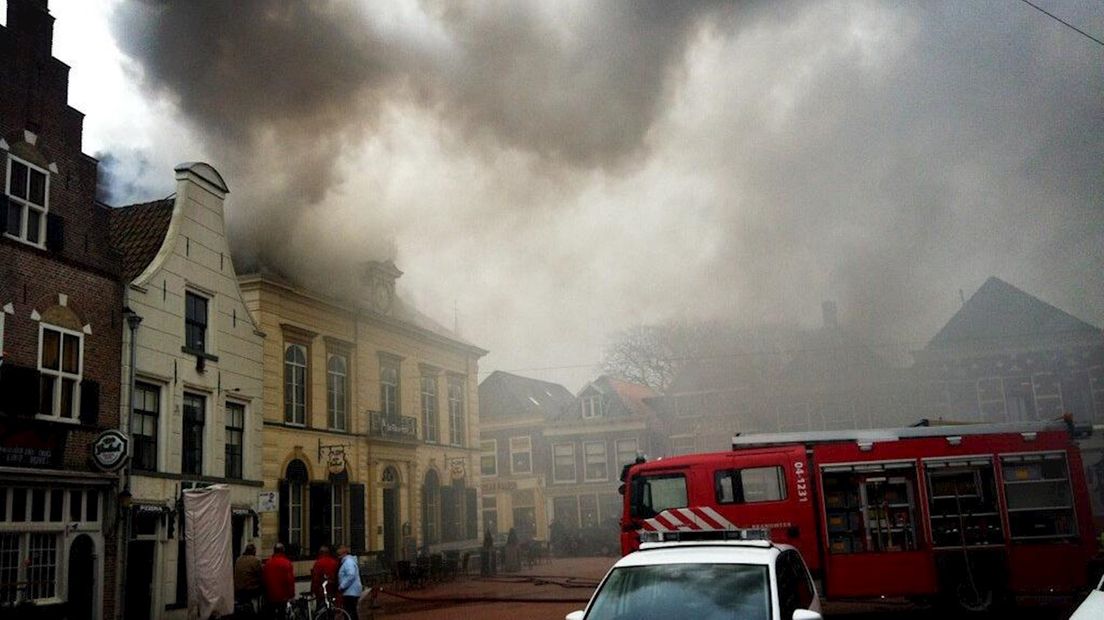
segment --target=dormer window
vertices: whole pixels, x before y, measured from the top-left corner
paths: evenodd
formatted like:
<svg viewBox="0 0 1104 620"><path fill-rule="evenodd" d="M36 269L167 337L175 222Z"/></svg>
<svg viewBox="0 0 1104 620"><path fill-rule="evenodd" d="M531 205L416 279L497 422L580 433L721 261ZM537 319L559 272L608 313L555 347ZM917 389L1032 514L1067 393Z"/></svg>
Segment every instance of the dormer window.
<svg viewBox="0 0 1104 620"><path fill-rule="evenodd" d="M603 416L602 398L598 395L591 395L582 399L582 418L587 419Z"/></svg>
<svg viewBox="0 0 1104 620"><path fill-rule="evenodd" d="M8 157L6 193L8 200L3 232L11 237L39 247L44 247L45 243L48 197L49 172L14 157Z"/></svg>

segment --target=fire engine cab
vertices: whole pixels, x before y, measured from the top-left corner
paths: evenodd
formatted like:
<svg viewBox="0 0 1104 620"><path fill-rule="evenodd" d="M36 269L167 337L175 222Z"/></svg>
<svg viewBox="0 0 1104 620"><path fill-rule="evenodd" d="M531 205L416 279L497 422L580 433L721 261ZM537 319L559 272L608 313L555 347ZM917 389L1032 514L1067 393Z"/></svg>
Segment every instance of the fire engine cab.
<svg viewBox="0 0 1104 620"><path fill-rule="evenodd" d="M680 456L630 464L622 473L624 504L621 539L623 555L638 549L642 532L767 529L773 541L794 546L821 581L826 598L925 597L940 595L969 610L985 610L1006 596L1074 592L1090 583L1090 564L1096 550L1088 491L1071 423L1046 423L929 426L861 431L768 434L733 437L733 451Z"/></svg>

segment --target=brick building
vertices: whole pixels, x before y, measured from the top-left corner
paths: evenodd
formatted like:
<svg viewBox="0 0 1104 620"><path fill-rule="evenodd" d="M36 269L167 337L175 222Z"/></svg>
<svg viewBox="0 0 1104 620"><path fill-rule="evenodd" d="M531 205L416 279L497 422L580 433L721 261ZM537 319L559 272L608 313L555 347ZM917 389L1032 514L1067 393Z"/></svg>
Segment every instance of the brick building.
<svg viewBox="0 0 1104 620"><path fill-rule="evenodd" d="M0 148L4 191L0 204L0 607L30 600L37 606L34 617L109 618L114 612L116 543L114 531L117 478L92 465L92 445L101 431L118 426L122 312L119 259L109 242L107 209L94 203L98 162L81 152L83 114L67 105L68 66L51 56L53 21L44 0L8 0L7 25L0 29Z"/></svg>
<svg viewBox="0 0 1104 620"><path fill-rule="evenodd" d="M546 494L550 453L544 438L544 429L548 420L556 417L574 402L574 395L562 385L494 370L479 386L482 501L484 527L502 536L514 528L524 540L527 536L548 541L550 514Z"/></svg>

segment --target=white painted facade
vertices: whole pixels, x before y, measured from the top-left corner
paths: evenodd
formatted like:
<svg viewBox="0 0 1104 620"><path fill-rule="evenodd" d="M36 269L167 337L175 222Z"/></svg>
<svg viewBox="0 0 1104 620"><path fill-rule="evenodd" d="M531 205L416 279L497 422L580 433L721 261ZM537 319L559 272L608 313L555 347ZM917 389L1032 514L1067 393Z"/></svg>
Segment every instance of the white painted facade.
<svg viewBox="0 0 1104 620"><path fill-rule="evenodd" d="M157 395L156 466L150 471L132 469L130 482L133 504L129 543L132 561L140 554L152 554L152 575L125 579L123 598L134 601L132 589L147 587L140 580L150 578L150 618L186 617L178 587L178 556L182 521L178 502L182 489L216 483L230 484L236 548L253 541L258 493L262 488L262 351L264 338L242 300L225 231L223 203L228 190L217 170L207 164L195 163L176 167L176 193L170 222L158 253L126 289L126 306L142 319L135 336L135 380ZM182 472L185 397L189 403L202 402L203 415L201 472ZM205 344L201 355L185 348L186 293L196 294L206 302ZM241 477L229 477L226 466L227 416L228 406L244 407ZM124 323L122 414L124 431L131 432L130 331Z"/></svg>

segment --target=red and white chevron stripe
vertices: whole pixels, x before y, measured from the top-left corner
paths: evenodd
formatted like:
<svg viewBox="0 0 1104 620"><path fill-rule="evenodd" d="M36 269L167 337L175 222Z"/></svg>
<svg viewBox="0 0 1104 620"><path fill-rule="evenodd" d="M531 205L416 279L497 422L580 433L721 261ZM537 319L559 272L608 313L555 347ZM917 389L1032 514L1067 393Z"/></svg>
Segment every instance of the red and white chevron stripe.
<svg viewBox="0 0 1104 620"><path fill-rule="evenodd" d="M642 522L642 530L662 532L675 531L696 531L735 530L740 529L718 513L713 508L707 506L703 507L674 508L664 511L652 518L646 519Z"/></svg>

